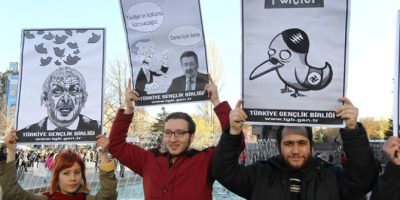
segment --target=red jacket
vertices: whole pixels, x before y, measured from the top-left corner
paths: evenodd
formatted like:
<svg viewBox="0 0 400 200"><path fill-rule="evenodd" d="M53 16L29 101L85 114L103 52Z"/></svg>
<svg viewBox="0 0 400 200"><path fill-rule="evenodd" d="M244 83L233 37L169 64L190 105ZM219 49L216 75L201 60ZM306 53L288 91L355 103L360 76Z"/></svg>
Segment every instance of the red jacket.
<svg viewBox="0 0 400 200"><path fill-rule="evenodd" d="M136 173L143 177L144 199L184 200L182 199L199 200L203 200L212 199L212 185L214 181L211 177L211 163L214 152L214 148L208 148L202 151L190 150L185 154L179 157L170 168L168 153L162 153L157 149L146 150L136 145L126 143L127 131L134 115L127 115L123 114L123 110L119 110L112 126L110 136L110 145L109 150L113 156ZM214 109L220 121L222 130L229 128L229 113L231 109L228 103L225 101L215 107Z"/></svg>

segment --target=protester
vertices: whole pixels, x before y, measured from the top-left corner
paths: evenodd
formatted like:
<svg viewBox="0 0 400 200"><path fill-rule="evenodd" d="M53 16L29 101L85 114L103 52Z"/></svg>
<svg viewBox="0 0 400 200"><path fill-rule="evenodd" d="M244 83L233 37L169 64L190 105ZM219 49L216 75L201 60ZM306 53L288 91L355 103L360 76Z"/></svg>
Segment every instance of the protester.
<svg viewBox="0 0 400 200"><path fill-rule="evenodd" d="M106 200L115 199L117 195L116 191L117 181L114 174L115 164L109 161L107 154L107 150L109 143L108 139L103 136L99 136L96 141L97 146L98 145L104 150L101 156L100 177L100 189L95 196L91 195L90 196L85 173L85 166L84 162L77 153L67 150L61 153L57 158L55 162L52 179L48 191L42 194L37 194L24 190L19 184L16 177L15 162L16 143L18 139L16 135L16 130L12 130L4 139L7 147L7 160L0 162L0 184L3 195L3 199L26 200L94 200L94 199L98 200L102 199Z"/></svg>
<svg viewBox="0 0 400 200"><path fill-rule="evenodd" d="M384 172L379 178L377 184L374 189L371 196L371 200L399 200L400 198L400 154L399 156L400 148L400 138L392 136L387 140L382 148L384 153L388 157L389 161L386 165Z"/></svg>
<svg viewBox="0 0 400 200"><path fill-rule="evenodd" d="M267 160L246 166L238 164L240 140L243 134L242 129L243 123L247 117L245 113L239 106L244 102L240 100L230 114L230 128L224 132L217 147L213 160L212 171L214 177L226 188L246 199L272 199L277 200L281 199L290 200L310 199L321 200L336 200L343 199L354 200L362 198L367 192L371 190L378 176L378 172L365 130L361 123L357 123L358 109L346 98L340 98L345 104L336 110L337 116L345 121L346 127L340 130L344 145L344 150L347 156L347 167L343 170L340 166L336 166L320 159L312 157L313 146L312 127L281 126L277 132L277 147L280 154Z"/></svg>
<svg viewBox="0 0 400 200"><path fill-rule="evenodd" d="M6 160L6 153L5 148L1 142L0 144L0 162Z"/></svg>
<svg viewBox="0 0 400 200"><path fill-rule="evenodd" d="M192 119L188 114L181 112L175 112L168 115L165 120L163 135L163 144L166 150L158 149L154 149L146 150L134 144L126 143L128 129L133 117L133 110L132 101L139 101L139 94L135 91L131 89L130 82L126 94L126 108L119 110L112 126L110 137L110 151L116 159L139 175L143 177L143 181L144 195L145 199L182 199L203 200L212 199L212 185L214 181L211 175L211 163L214 152L214 148L208 148L202 151L191 149L189 147L194 138L196 125ZM229 126L229 118L230 106L226 101L220 103L215 85L210 78L210 83L205 86L205 90L214 106L214 110L220 121L222 130Z"/></svg>
<svg viewBox="0 0 400 200"><path fill-rule="evenodd" d="M46 170L47 168L46 173L44 180L44 183L46 183L48 178L51 177L51 172L53 169L55 161L54 155L53 151L49 156L45 162L45 168Z"/></svg>

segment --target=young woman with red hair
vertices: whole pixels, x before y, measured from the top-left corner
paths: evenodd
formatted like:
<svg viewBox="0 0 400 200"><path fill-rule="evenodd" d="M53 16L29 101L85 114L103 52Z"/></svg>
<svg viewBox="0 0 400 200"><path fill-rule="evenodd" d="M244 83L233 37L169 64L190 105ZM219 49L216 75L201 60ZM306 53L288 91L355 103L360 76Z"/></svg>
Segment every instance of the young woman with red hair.
<svg viewBox="0 0 400 200"><path fill-rule="evenodd" d="M15 166L15 161L16 143L18 138L14 129L4 139L7 149L7 160L0 162L0 183L2 191L3 199L25 200L97 200L108 199L106 200L116 199L117 195L116 189L117 181L114 174L115 164L109 160L107 155L109 142L107 138L103 136L99 136L96 141L96 145L101 147L103 151L102 150L99 154L101 158L100 171L100 189L96 195L91 195L90 196L85 173L85 165L83 160L77 153L67 150L61 153L55 161L52 173L52 177L48 191L42 194L36 194L25 190L18 184Z"/></svg>

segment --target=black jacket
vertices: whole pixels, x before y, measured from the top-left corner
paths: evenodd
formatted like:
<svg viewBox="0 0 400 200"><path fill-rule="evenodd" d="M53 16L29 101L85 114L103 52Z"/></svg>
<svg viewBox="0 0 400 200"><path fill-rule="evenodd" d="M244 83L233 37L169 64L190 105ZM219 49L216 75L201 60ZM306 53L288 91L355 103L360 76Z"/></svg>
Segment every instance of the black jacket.
<svg viewBox="0 0 400 200"><path fill-rule="evenodd" d="M363 126L359 123L357 132L349 133L342 129L341 133L347 158L347 167L345 171L338 167L325 162L317 158L313 159L308 167L302 171L303 178L301 189L301 200L352 200L359 199L372 189L378 175L378 170L375 164L373 154ZM247 166L238 165L238 161L240 150L240 143L241 135L235 136L229 134L229 129L222 135L213 160L212 171L213 177L228 189L242 197L249 199L259 199L290 200L290 186L288 172L282 166L280 156L273 157L266 161Z"/></svg>
<svg viewBox="0 0 400 200"><path fill-rule="evenodd" d="M386 165L384 173L379 177L378 182L373 191L371 196L371 200L399 200L400 198L400 166L396 165L390 161Z"/></svg>

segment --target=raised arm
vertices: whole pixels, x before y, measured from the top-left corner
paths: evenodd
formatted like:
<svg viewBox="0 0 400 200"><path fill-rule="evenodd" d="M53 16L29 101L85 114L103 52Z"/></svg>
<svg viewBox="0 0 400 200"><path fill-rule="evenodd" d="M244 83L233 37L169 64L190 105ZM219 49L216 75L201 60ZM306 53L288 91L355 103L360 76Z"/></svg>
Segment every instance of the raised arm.
<svg viewBox="0 0 400 200"><path fill-rule="evenodd" d="M127 143L126 140L129 126L132 121L134 108L132 101L136 101L140 99L138 92L134 90L132 90L130 80L125 94L125 102L126 104L125 109L121 109L118 111L111 128L110 137L110 143L109 150L112 155L122 163L126 166L140 175L142 175L143 169L143 165L147 152L139 146Z"/></svg>
<svg viewBox="0 0 400 200"><path fill-rule="evenodd" d="M243 134L242 131L242 127L247 117L245 113L240 107L243 101L244 100L239 100L235 108L231 111L229 116L230 124L230 128L224 131L215 152L212 165L212 176L217 180L225 187L231 191L245 198L250 198L252 189L253 188L254 180L257 175L256 165L245 166L243 165L239 165L238 161L241 150L241 143Z"/></svg>
<svg viewBox="0 0 400 200"><path fill-rule="evenodd" d="M108 155L109 141L105 136L101 135L96 138L96 146L102 147L101 148L98 153L99 153L100 159L100 167L99 165L100 172L100 188L99 190L94 197L94 199L99 200L110 200L117 199L117 179L116 179L114 171L116 167L114 162L108 158ZM92 198L87 198L90 199Z"/></svg>
<svg viewBox="0 0 400 200"><path fill-rule="evenodd" d="M377 179L378 173L378 169L375 163L372 149L370 147L368 138L365 130L361 123L357 123L358 112L358 108L356 108L348 98L344 97L339 99L344 103L336 111L338 117L339 117L345 121L346 127L340 130L341 136L343 140L343 144L347 159L347 163L344 174L341 177L339 182L340 194L343 197L351 197L358 198L363 196L372 189Z"/></svg>
<svg viewBox="0 0 400 200"><path fill-rule="evenodd" d="M2 190L2 195L3 199L15 199L17 200L22 199L43 200L47 200L47 197L40 195L35 194L24 190L19 184L17 180L17 175L15 165L16 167L15 159L16 145L18 138L16 135L16 130L13 129L8 133L4 139L4 142L7 148L7 160L0 162L0 183Z"/></svg>
<svg viewBox="0 0 400 200"><path fill-rule="evenodd" d="M229 114L231 110L231 108L227 102L226 101L222 102L220 101L218 93L218 88L214 82L211 76L209 74L209 83L205 85L205 86L204 90L214 107L214 111L216 114L219 120L221 127L222 131L223 131L228 128L229 128Z"/></svg>

